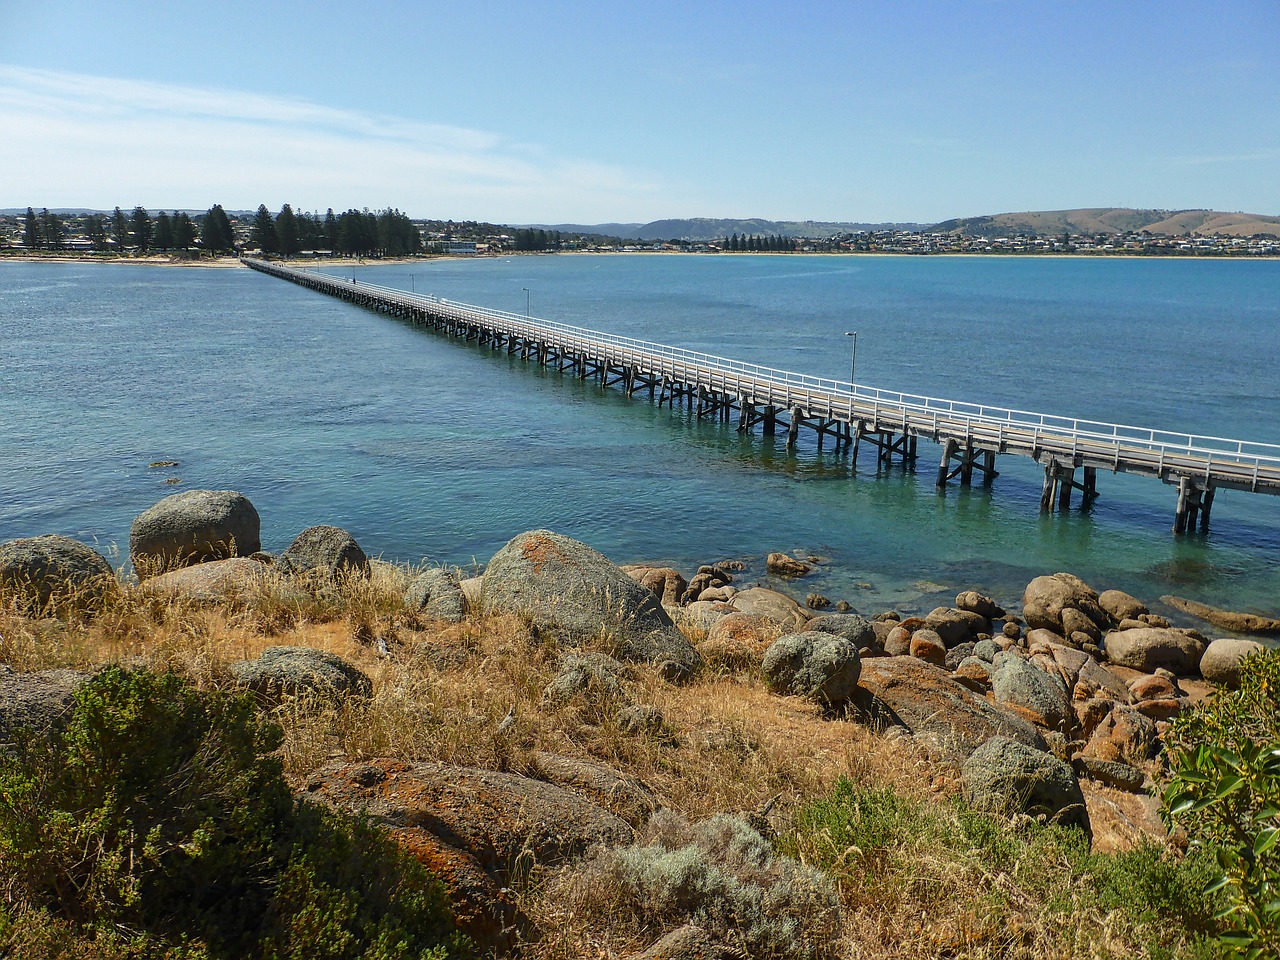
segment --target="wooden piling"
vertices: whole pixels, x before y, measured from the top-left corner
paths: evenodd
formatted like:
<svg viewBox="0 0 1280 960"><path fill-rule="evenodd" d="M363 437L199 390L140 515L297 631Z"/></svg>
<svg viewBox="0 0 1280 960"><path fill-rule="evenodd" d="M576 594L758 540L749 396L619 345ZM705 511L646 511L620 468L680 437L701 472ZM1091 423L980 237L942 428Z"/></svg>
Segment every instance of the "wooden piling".
<svg viewBox="0 0 1280 960"><path fill-rule="evenodd" d="M953 439L947 439L943 445L943 451L935 485L940 489L945 488L948 477L950 461L954 455L958 447L957 441Z"/></svg>

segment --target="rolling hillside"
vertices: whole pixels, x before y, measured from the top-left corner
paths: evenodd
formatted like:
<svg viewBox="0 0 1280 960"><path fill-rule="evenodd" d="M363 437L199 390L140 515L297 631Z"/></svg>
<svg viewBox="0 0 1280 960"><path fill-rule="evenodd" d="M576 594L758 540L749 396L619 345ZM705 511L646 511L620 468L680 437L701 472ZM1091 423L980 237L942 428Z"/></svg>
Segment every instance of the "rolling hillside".
<svg viewBox="0 0 1280 960"><path fill-rule="evenodd" d="M1128 208L1087 208L1071 210L1010 213L949 220L932 227L935 232L985 237L1010 236L1019 234L1041 236L1058 236L1065 234L1117 233L1147 230L1153 233L1202 236L1250 236L1256 234L1280 235L1280 217L1206 210L1144 210Z"/></svg>

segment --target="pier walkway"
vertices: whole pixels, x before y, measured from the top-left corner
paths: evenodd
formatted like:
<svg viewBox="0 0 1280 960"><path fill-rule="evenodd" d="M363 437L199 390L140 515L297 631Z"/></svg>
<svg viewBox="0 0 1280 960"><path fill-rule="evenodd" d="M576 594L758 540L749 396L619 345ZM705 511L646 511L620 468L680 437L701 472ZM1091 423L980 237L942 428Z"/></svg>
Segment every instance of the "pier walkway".
<svg viewBox="0 0 1280 960"><path fill-rule="evenodd" d="M1075 490L1087 507L1097 495L1097 470L1150 476L1177 488L1174 531L1180 534L1207 528L1216 490L1221 488L1280 496L1280 445L1198 436L1021 411L907 394L779 370L522 315L460 303L254 259L242 261L254 270L493 349L634 395L641 392L660 405L684 405L698 417L735 425L742 433L759 427L767 436L785 429L788 447L793 447L802 428L816 433L819 450L827 440L852 448L855 463L861 443L873 446L881 463L916 463L919 437L942 446L936 482L940 489L953 479L969 485L976 470L988 485L996 476L997 455L1019 455L1032 458L1044 467L1041 510L1068 510Z"/></svg>

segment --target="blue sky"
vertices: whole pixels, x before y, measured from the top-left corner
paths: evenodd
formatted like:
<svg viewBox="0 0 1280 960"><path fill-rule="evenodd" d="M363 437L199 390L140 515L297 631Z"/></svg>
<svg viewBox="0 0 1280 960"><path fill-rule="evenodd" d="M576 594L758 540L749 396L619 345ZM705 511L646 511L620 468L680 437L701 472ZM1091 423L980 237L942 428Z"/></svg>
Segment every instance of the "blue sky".
<svg viewBox="0 0 1280 960"><path fill-rule="evenodd" d="M1193 3L698 2L270 3L0 2L0 206L198 208L292 204L297 209L395 206L414 216L517 223L637 221L690 216L921 222L1007 211L1104 206L1193 207L1280 215L1280 1Z"/></svg>

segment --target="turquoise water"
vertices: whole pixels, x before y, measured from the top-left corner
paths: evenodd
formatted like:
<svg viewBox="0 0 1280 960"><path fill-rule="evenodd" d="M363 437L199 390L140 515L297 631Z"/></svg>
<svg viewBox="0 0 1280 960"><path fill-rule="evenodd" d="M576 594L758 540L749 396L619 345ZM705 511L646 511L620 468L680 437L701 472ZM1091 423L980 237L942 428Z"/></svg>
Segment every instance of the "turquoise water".
<svg viewBox="0 0 1280 960"><path fill-rule="evenodd" d="M1177 540L1170 534L1175 490L1142 477L1099 476L1100 499L1088 514L1039 515L1040 470L1029 460L1001 457L994 487L934 491L937 449L922 443L919 472L878 471L869 448L857 464L807 443L790 455L777 440L747 436L464 345L246 270L173 269L130 265L0 264L0 539L56 532L91 541L123 562L131 518L175 489L238 488L262 514L264 548L281 550L302 527L323 522L348 527L369 552L395 560L481 563L518 531L544 526L587 541L620 562L661 559L685 568L729 556L753 560L759 577L767 551L798 549L830 559L797 589L847 599L860 609L927 609L964 587L1015 600L1030 576L1064 569L1151 600L1170 591L1224 606L1280 613L1280 498L1220 492L1208 536ZM851 330L858 330L857 381L892 389L1167 429L1280 443L1280 263L1158 260L628 256L606 255L467 260L353 268L359 279L510 310L540 316L817 375L847 378ZM172 469L149 469L158 460L180 461Z"/></svg>

